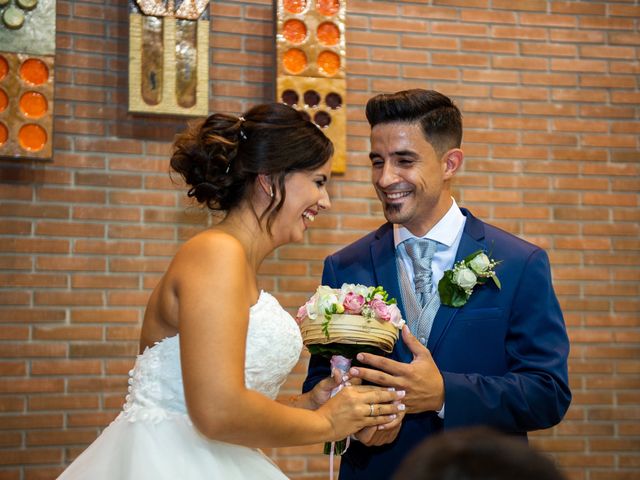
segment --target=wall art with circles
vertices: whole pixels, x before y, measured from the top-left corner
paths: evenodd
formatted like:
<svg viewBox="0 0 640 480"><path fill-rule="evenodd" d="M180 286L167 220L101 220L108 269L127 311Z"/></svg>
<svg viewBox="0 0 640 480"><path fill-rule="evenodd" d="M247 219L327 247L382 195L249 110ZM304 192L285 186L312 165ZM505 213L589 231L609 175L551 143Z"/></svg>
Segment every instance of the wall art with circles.
<svg viewBox="0 0 640 480"><path fill-rule="evenodd" d="M18 158L51 159L52 155L53 133L55 32L55 0L0 0L0 157Z"/></svg>
<svg viewBox="0 0 640 480"><path fill-rule="evenodd" d="M333 171L338 173L346 171L346 119L345 30L346 0L277 0L277 93L277 100L293 107L302 112L321 129L333 141L335 149Z"/></svg>

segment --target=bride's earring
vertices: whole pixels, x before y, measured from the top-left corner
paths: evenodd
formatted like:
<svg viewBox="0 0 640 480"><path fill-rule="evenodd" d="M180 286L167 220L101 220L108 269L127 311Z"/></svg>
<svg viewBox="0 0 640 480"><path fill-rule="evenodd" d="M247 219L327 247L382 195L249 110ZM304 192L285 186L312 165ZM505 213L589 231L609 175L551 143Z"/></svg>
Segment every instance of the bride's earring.
<svg viewBox="0 0 640 480"><path fill-rule="evenodd" d="M272 186L269 186L269 193L271 198L275 197L274 196L274 194Z"/></svg>

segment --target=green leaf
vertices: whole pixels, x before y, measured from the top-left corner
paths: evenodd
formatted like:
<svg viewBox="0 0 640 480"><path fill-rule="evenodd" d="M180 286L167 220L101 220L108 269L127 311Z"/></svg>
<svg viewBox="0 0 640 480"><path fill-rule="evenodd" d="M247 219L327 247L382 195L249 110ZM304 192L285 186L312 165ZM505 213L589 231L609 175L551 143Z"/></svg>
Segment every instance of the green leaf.
<svg viewBox="0 0 640 480"><path fill-rule="evenodd" d="M459 287L455 286L451 300L450 306L457 308L462 307L467 301L469 297L463 289Z"/></svg>
<svg viewBox="0 0 640 480"><path fill-rule="evenodd" d="M329 329L329 325L331 320L331 316L330 314L326 314L324 315L325 319L321 325L321 329L327 340L331 339L330 338Z"/></svg>
<svg viewBox="0 0 640 480"><path fill-rule="evenodd" d="M453 283L453 271L447 270L438 285L438 290L442 304L445 305L457 308L462 306L467 302L468 297L464 289Z"/></svg>
<svg viewBox="0 0 640 480"><path fill-rule="evenodd" d="M501 289L501 284L496 274L494 272L491 277L498 289Z"/></svg>

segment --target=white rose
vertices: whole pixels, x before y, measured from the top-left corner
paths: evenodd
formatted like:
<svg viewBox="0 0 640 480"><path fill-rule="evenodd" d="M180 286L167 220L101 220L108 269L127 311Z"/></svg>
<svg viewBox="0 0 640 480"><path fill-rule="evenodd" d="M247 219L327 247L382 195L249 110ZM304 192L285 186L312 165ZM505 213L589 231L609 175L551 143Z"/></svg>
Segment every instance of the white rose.
<svg viewBox="0 0 640 480"><path fill-rule="evenodd" d="M354 286L354 288L353 292L358 295L361 295L366 298L368 295L370 290L373 290L373 287L369 287L359 284L358 284Z"/></svg>
<svg viewBox="0 0 640 480"><path fill-rule="evenodd" d="M490 260L486 254L481 252L472 259L469 263L470 268L476 273L479 274L486 272L490 265Z"/></svg>
<svg viewBox="0 0 640 480"><path fill-rule="evenodd" d="M338 296L334 293L327 294L320 294L316 306L318 313L332 313L334 305L338 306L339 304Z"/></svg>
<svg viewBox="0 0 640 480"><path fill-rule="evenodd" d="M468 268L464 267L454 271L453 276L453 283L458 285L465 290L473 288L477 282L477 278L474 272Z"/></svg>
<svg viewBox="0 0 640 480"><path fill-rule="evenodd" d="M325 285L322 285L317 288L315 295L317 296L316 298L334 293L334 291L332 288Z"/></svg>

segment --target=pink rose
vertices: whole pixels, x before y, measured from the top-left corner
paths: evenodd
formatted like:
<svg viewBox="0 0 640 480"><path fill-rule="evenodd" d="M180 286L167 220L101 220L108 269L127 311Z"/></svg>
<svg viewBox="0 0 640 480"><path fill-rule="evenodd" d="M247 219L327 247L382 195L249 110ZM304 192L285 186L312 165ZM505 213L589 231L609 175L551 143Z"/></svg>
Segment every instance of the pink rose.
<svg viewBox="0 0 640 480"><path fill-rule="evenodd" d="M365 303L365 299L363 295L357 294L353 292L349 292L345 297L343 303L344 308L346 314L353 314L355 315L360 314Z"/></svg>
<svg viewBox="0 0 640 480"><path fill-rule="evenodd" d="M405 322L402 318L401 312L399 308L396 304L392 304L387 307L390 313L390 323L394 325L398 329L402 328Z"/></svg>
<svg viewBox="0 0 640 480"><path fill-rule="evenodd" d="M388 307L383 300L375 298L370 302L370 306L373 312L375 317L382 320L389 321L391 318L391 314Z"/></svg>
<svg viewBox="0 0 640 480"><path fill-rule="evenodd" d="M307 316L307 310L306 305L307 304L303 305L299 308L295 319L299 326L300 325L301 325L303 321Z"/></svg>

